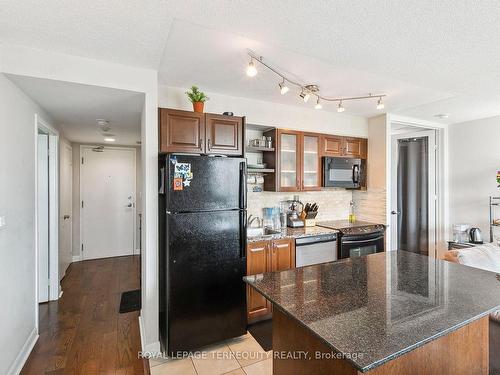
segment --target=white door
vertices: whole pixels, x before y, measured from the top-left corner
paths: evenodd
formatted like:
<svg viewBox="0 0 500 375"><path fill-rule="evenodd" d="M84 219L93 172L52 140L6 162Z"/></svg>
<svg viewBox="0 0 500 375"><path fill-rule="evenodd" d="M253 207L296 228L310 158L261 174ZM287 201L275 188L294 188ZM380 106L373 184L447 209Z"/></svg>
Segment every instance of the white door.
<svg viewBox="0 0 500 375"><path fill-rule="evenodd" d="M427 138L428 150L428 241L429 247L428 252L429 256L435 257L437 255L436 230L437 199L436 178L437 169L436 166L437 155L436 130L423 130L414 132L395 135L392 136L391 153L392 153L391 182L391 246L391 250L398 250L398 216L402 214L398 210L398 163L399 159L398 148L398 141L403 139L418 138L424 137Z"/></svg>
<svg viewBox="0 0 500 375"><path fill-rule="evenodd" d="M117 256L132 255L134 247L135 217L135 149L113 148L106 148L101 152L97 152L89 147L83 147L80 178L81 192L81 239L82 259L84 260Z"/></svg>
<svg viewBox="0 0 500 375"><path fill-rule="evenodd" d="M63 278L68 267L72 260L72 180L73 176L72 163L72 148L69 144L63 143L60 150L60 197L59 216L60 230L59 234L60 238L59 245L59 281Z"/></svg>
<svg viewBox="0 0 500 375"><path fill-rule="evenodd" d="M38 261L38 303L47 302L49 298L49 148L49 136L45 134L38 134L37 155L37 239Z"/></svg>

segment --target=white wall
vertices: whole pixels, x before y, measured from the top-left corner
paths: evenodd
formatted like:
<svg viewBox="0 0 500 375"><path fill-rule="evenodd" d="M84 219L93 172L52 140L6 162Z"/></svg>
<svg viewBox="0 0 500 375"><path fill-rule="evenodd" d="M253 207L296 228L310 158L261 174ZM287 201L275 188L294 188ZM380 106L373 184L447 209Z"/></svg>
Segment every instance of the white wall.
<svg viewBox="0 0 500 375"><path fill-rule="evenodd" d="M500 168L500 116L451 125L447 128L449 132L450 192L450 223L467 223L480 228L486 241L489 241L489 212L488 201L490 195L500 196L500 190L496 181L496 173ZM496 209L498 213L496 218L500 218L500 209ZM500 231L498 227L496 234L500 237Z"/></svg>
<svg viewBox="0 0 500 375"><path fill-rule="evenodd" d="M220 113L230 111L239 116L246 116L246 122L251 124L264 125L272 127L285 128L307 131L331 134L367 137L368 133L367 119L363 117L312 109L305 109L294 106L285 105L245 98L218 94L208 91L207 93L210 98L205 104L205 112ZM185 94L186 89L166 86L159 86L158 97L159 106L178 109L192 110L192 105L188 100Z"/></svg>
<svg viewBox="0 0 500 375"><path fill-rule="evenodd" d="M80 167L81 163L80 158L80 149L81 143L72 143L73 161L73 202L72 206L73 210L72 247L74 260L80 260L81 253L80 238L80 210L81 206L80 191ZM136 217L136 245L134 250L139 249L140 238L139 237L139 219L138 215L142 212L142 202L140 201L142 193L142 176L141 153L140 147L126 146L122 147L136 148Z"/></svg>
<svg viewBox="0 0 500 375"><path fill-rule="evenodd" d="M36 327L36 296L35 279L36 275L35 240L36 231L35 224L35 114L39 115L46 122L51 123L50 117L9 80L0 73L0 179L0 216L5 216L8 225L0 230L0 300L3 301L0 311L0 374L12 374L24 360L23 355L29 350L29 346L37 336Z"/></svg>
<svg viewBox="0 0 500 375"><path fill-rule="evenodd" d="M143 176L142 199L143 221L142 242L143 250L141 255L142 263L142 304L140 324L143 349L149 351L159 351L158 316L158 246L157 209L158 123L158 76L155 70L138 68L86 58L41 50L15 45L1 44L0 49L0 72L77 83L120 89L144 93L144 105L141 126L141 156Z"/></svg>

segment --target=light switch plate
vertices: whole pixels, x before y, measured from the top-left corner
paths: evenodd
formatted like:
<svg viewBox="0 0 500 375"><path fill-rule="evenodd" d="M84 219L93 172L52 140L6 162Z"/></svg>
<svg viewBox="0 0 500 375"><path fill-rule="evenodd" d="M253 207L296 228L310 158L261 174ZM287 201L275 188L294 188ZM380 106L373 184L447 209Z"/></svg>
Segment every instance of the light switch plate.
<svg viewBox="0 0 500 375"><path fill-rule="evenodd" d="M6 225L6 220L5 216L0 216L0 229L3 229L7 224Z"/></svg>

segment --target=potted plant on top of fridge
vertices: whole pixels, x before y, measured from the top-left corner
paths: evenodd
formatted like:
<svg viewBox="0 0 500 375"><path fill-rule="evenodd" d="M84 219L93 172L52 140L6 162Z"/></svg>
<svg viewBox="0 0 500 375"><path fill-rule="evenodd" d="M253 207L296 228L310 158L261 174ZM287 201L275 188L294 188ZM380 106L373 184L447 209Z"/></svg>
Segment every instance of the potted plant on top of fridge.
<svg viewBox="0 0 500 375"><path fill-rule="evenodd" d="M206 94L199 90L198 87L193 85L189 91L186 91L186 94L191 102L193 103L193 108L194 112L204 113L203 112L204 106L204 102L210 99L206 96Z"/></svg>

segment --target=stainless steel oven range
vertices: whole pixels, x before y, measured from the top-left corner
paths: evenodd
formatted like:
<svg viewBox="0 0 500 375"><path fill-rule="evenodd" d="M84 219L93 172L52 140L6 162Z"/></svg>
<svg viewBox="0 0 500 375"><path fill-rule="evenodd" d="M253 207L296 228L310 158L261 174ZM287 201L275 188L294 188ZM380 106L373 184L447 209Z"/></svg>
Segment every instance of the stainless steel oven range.
<svg viewBox="0 0 500 375"><path fill-rule="evenodd" d="M342 220L338 221L328 221L316 223L318 226L339 230L338 239L338 258L340 259L371 254L385 251L384 241L385 231L385 225L372 223L361 221L357 221L354 223L350 223L347 221Z"/></svg>

